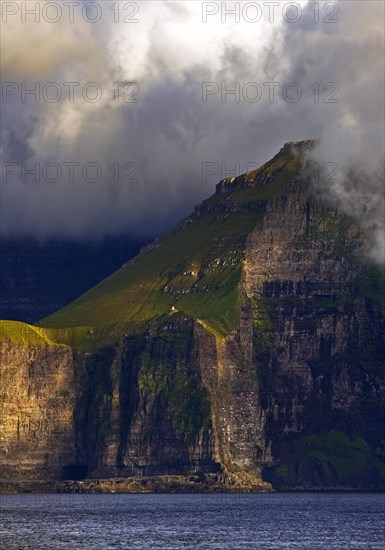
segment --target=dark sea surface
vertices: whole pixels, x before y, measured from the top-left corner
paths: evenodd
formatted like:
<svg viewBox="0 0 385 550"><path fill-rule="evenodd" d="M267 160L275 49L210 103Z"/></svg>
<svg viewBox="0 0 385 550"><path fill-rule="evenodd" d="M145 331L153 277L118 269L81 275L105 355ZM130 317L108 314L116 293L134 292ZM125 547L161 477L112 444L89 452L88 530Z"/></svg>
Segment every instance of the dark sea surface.
<svg viewBox="0 0 385 550"><path fill-rule="evenodd" d="M310 550L385 549L385 494L331 493L273 493L275 494L191 495L157 494L125 495L64 495L0 495L1 549L13 550L108 549L215 549L220 550L257 549L303 549Z"/></svg>

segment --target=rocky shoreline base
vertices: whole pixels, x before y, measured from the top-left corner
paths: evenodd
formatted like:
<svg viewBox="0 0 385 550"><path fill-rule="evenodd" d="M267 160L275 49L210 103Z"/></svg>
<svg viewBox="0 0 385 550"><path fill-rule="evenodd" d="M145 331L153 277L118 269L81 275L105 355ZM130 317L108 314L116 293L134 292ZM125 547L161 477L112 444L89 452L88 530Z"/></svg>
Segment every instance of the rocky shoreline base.
<svg viewBox="0 0 385 550"><path fill-rule="evenodd" d="M291 487L282 487L274 489L270 483L262 481L247 482L244 480L216 474L208 474L203 477L201 476L166 475L143 477L88 479L83 480L47 481L38 480L12 481L0 481L0 495L15 494L58 494L111 494L170 493L252 493L285 492L342 492L385 493L385 487Z"/></svg>
<svg viewBox="0 0 385 550"><path fill-rule="evenodd" d="M0 482L0 494L31 493L132 493L204 493L227 492L268 492L272 490L271 484L260 480L250 479L242 477L219 474L207 474L203 476L195 475L188 476L178 475L166 475L143 477L113 478L55 481L39 481L35 480L18 482Z"/></svg>

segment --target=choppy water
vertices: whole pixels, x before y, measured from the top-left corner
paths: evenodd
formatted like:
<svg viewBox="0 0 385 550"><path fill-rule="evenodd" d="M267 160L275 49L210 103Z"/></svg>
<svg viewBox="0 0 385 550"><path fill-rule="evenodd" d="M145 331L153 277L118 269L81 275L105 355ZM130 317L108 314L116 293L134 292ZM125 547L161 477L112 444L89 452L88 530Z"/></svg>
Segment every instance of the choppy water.
<svg viewBox="0 0 385 550"><path fill-rule="evenodd" d="M137 549L204 549L227 550L256 549L301 549L310 550L385 549L385 494L279 494L222 495L44 495L0 495L1 548L9 550L72 549L96 550Z"/></svg>

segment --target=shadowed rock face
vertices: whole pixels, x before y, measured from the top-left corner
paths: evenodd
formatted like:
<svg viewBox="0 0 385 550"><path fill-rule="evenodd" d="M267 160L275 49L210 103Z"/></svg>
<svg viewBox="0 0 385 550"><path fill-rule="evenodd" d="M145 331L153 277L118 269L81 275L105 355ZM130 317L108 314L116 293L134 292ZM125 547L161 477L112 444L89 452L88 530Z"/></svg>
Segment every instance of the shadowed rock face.
<svg viewBox="0 0 385 550"><path fill-rule="evenodd" d="M223 336L209 330L203 321L175 308L170 314L161 315L118 337L114 343L87 352L60 345L2 344L1 369L3 414L0 423L2 476L37 478L143 476L218 473L235 485L255 489L262 477L278 488L347 487L380 488L384 485L385 447L384 420L385 384L383 358L385 354L383 289L379 270L360 259L360 229L352 220L319 203L312 193L306 171L301 167L273 196L236 195L241 190L272 185L282 174L281 158L295 159L314 145L312 141L285 144L270 171L244 175L238 181L219 183L216 196L196 208L196 216L225 216L238 204L250 212L262 212L245 240L235 325ZM225 252L216 259L218 265L231 264Z"/></svg>
<svg viewBox="0 0 385 550"><path fill-rule="evenodd" d="M372 294L381 271L361 264L353 253L359 239L359 228L350 220L321 206L310 196L304 181L299 180L288 185L287 193L269 202L262 224L249 235L244 273L244 291L265 317L263 325L254 330L254 364L258 371L260 406L265 418L264 441L258 458L267 465L282 464L266 470L267 477L277 486L384 486L384 408L385 386L383 358L385 354L384 339L385 332L383 290Z"/></svg>

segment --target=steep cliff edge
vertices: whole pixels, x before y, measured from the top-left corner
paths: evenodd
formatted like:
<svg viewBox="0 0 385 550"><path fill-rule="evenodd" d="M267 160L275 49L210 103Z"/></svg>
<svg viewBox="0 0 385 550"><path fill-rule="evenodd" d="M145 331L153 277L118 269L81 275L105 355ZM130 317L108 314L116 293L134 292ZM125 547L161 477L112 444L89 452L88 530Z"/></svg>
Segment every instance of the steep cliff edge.
<svg viewBox="0 0 385 550"><path fill-rule="evenodd" d="M8 341L0 344L0 378L1 382L0 405L0 469L1 481L10 480L21 481L35 479L42 480L59 478L64 474L63 466L75 463L75 433L73 421L73 413L76 401L75 367L72 349L62 346L49 345L45 343L30 345L12 343Z"/></svg>
<svg viewBox="0 0 385 550"><path fill-rule="evenodd" d="M305 155L316 144L310 141L288 144L261 169L219 183L215 194L200 205L169 234L150 245L140 255L76 301L34 327L2 321L0 480L42 479L119 478L192 475L198 485L214 480L214 486L250 490L267 489L262 479L279 488L385 488L385 380L383 358L385 354L384 288L382 271L362 258L363 240L356 222L320 202L313 191Z"/></svg>
<svg viewBox="0 0 385 550"><path fill-rule="evenodd" d="M302 179L288 185L287 193L270 201L264 221L249 235L245 265L244 288L254 305L258 318L254 332L255 346L254 364L259 372L261 408L266 416L264 446L261 457L265 463L278 466L265 470L265 477L277 487L323 487L327 486L384 487L385 477L384 445L385 395L384 365L385 349L384 289L382 269L360 260L360 229L352 220L317 203ZM271 451L270 457L262 457L266 449Z"/></svg>

